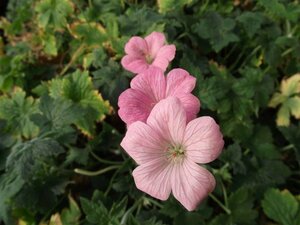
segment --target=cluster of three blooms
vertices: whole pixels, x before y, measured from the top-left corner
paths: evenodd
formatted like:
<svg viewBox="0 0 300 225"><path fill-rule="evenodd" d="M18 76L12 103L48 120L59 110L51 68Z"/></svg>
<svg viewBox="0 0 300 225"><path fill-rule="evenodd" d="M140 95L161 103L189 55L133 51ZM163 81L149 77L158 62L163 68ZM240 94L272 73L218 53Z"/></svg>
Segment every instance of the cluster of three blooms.
<svg viewBox="0 0 300 225"><path fill-rule="evenodd" d="M208 163L216 159L222 151L224 143L219 127L212 117L205 116L196 118L200 108L200 101L191 93L195 86L197 80L183 69L173 69L165 77L164 72L175 55L175 45L165 45L165 36L157 31L144 38L133 36L125 46L126 53L121 62L125 69L137 74L132 80L129 88L120 95L118 103L119 107L118 115L127 125L127 132L121 144L125 151L134 159L138 166L133 172L134 181L138 189L160 200L167 200L172 191L173 196L189 211L195 210L197 206L215 187L215 179L211 173L203 167L198 165Z"/></svg>

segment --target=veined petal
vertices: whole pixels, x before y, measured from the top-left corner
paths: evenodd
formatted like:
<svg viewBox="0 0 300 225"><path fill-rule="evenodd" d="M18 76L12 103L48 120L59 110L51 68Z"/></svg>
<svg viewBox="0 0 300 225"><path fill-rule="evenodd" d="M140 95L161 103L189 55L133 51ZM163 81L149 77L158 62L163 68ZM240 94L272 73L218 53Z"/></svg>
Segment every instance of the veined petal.
<svg viewBox="0 0 300 225"><path fill-rule="evenodd" d="M157 32L152 32L151 34L145 37L145 40L148 46L149 52L153 58L155 57L160 48L164 45L165 41L165 37L163 33Z"/></svg>
<svg viewBox="0 0 300 225"><path fill-rule="evenodd" d="M129 55L137 57L142 56L143 56L148 53L148 49L147 42L142 38L137 36L134 36L126 43L125 48L125 53Z"/></svg>
<svg viewBox="0 0 300 225"><path fill-rule="evenodd" d="M132 89L138 90L149 96L153 101L157 102L162 99L165 98L165 93L166 83L165 78L163 73L159 68L151 67L149 69L140 74L139 74L132 79L131 84L130 83Z"/></svg>
<svg viewBox="0 0 300 225"><path fill-rule="evenodd" d="M175 45L166 45L162 47L161 47L157 53L153 62L152 65L162 69L164 72L168 66L170 61L174 59L175 55L176 49Z"/></svg>
<svg viewBox="0 0 300 225"><path fill-rule="evenodd" d="M213 176L209 171L193 162L187 158L180 163L174 164L173 173L171 177L172 179L171 183L172 187L172 192L174 196L186 209L190 211L195 210L199 203L211 192L212 192L215 187L215 180Z"/></svg>
<svg viewBox="0 0 300 225"><path fill-rule="evenodd" d="M125 136L120 144L129 155L139 164L145 164L151 161L164 158L166 145L162 138L150 127L146 124L142 122L138 121L129 126Z"/></svg>
<svg viewBox="0 0 300 225"><path fill-rule="evenodd" d="M176 96L181 102L186 112L187 118L187 122L188 122L196 118L198 113L200 110L200 103L199 99L190 93L177 93Z"/></svg>
<svg viewBox="0 0 300 225"><path fill-rule="evenodd" d="M162 200L166 200L169 196L171 192L171 186L170 179L171 181L170 175L172 175L172 167L165 161L160 159L156 159L148 162L139 166L133 171L133 175L137 188L142 191L150 195L155 198Z"/></svg>
<svg viewBox="0 0 300 225"><path fill-rule="evenodd" d="M174 69L169 72L167 76L167 85L166 92L167 96L176 96L176 94L181 93L189 93L194 89L196 82L196 78L192 76L186 71L178 68L179 69Z"/></svg>
<svg viewBox="0 0 300 225"><path fill-rule="evenodd" d="M223 136L220 130L218 125L212 117L204 116L193 120L189 122L186 128L184 139L184 146L186 150L187 157L193 161L199 163L208 163L216 159L220 154L222 150L224 145Z"/></svg>
<svg viewBox="0 0 300 225"><path fill-rule="evenodd" d="M147 120L147 124L151 126L153 130L154 130L170 144L175 145L179 145L182 143L185 129L186 127L186 113L183 107L178 98L172 97L167 98L162 100L154 106Z"/></svg>
<svg viewBox="0 0 300 225"><path fill-rule="evenodd" d="M135 90L130 88L130 89L125 90L119 97L118 102L119 109L118 114L123 121L128 125L132 123L137 121L141 121L146 122L147 119L152 109L154 103L150 97L146 95L142 92L138 90Z"/></svg>
<svg viewBox="0 0 300 225"><path fill-rule="evenodd" d="M126 55L122 58L121 62L122 66L127 70L134 73L140 73L148 69L149 65L147 64L145 58L143 57L139 57L130 55Z"/></svg>

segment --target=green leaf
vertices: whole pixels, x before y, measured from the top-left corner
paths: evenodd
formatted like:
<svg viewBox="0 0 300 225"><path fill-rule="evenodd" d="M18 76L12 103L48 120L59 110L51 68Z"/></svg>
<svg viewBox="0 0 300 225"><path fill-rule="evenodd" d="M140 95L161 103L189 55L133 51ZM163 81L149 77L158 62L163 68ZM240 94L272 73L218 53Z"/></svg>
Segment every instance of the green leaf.
<svg viewBox="0 0 300 225"><path fill-rule="evenodd" d="M295 197L287 190L284 190L280 192L278 189L269 189L265 194L262 202L262 206L265 213L268 217L279 223L283 225L298 225L299 221L296 220L296 216L299 208L299 204Z"/></svg>
<svg viewBox="0 0 300 225"><path fill-rule="evenodd" d="M21 179L19 174L15 171L0 176L0 221L2 220L7 224L14 224L11 213L10 202L13 197L19 192L25 183L24 180Z"/></svg>
<svg viewBox="0 0 300 225"><path fill-rule="evenodd" d="M269 107L276 107L281 104L281 105L278 111L277 116L276 122L278 126L289 126L290 124L290 116L293 115L296 119L300 119L300 97L298 96L294 96L300 93L300 74L296 74L286 79L283 79L281 83L280 89L281 93L277 92L275 93L269 103Z"/></svg>
<svg viewBox="0 0 300 225"><path fill-rule="evenodd" d="M299 125L297 126L293 124L292 124L288 127L280 127L279 129L289 143L292 145L296 155L299 166L300 164L300 127Z"/></svg>
<svg viewBox="0 0 300 225"><path fill-rule="evenodd" d="M39 131L38 127L32 122L30 118L34 113L38 112L37 102L34 98L30 97L26 98L26 94L23 90L19 88L15 88L11 96L0 96L0 119L4 119L8 121L8 125L13 132L26 138L31 138L37 135Z"/></svg>
<svg viewBox="0 0 300 225"><path fill-rule="evenodd" d="M244 188L240 188L235 192L233 192L230 196L228 200L228 205L231 212L230 214L220 214L212 220L209 224L210 225L221 225L219 224L230 225L234 224L241 225L251 225L256 224L255 220L258 214L257 213L253 208L254 204L253 205L254 199L248 190Z"/></svg>
<svg viewBox="0 0 300 225"><path fill-rule="evenodd" d="M192 2L194 0L157 0L157 2L160 14L161 13L166 13L166 12L175 10L182 9L184 5L186 5Z"/></svg>
<svg viewBox="0 0 300 225"><path fill-rule="evenodd" d="M252 38L259 30L264 20L264 18L262 14L258 12L250 12L248 11L243 13L236 19L243 25L244 29L247 34L249 38Z"/></svg>
<svg viewBox="0 0 300 225"><path fill-rule="evenodd" d="M62 79L55 79L49 82L49 93L52 98L56 99L71 100L76 107L82 112L81 118L78 119L75 123L78 128L85 134L92 137L94 131L95 123L104 119L106 115L111 113L111 107L108 101L104 101L101 95L98 91L94 90L91 78L87 72L82 72L78 70L77 71L69 75Z"/></svg>
<svg viewBox="0 0 300 225"><path fill-rule="evenodd" d="M81 212L79 207L74 199L69 195L69 208L63 209L63 211L61 213L61 220L63 225L77 225L81 224L79 222L81 216Z"/></svg>
<svg viewBox="0 0 300 225"><path fill-rule="evenodd" d="M207 13L205 17L198 23L193 27L199 36L200 37L208 40L215 51L218 52L228 45L230 43L239 41L239 37L234 34L233 30L235 26L236 25L234 20L229 18L224 18L219 14L215 12L209 12L211 13Z"/></svg>
<svg viewBox="0 0 300 225"><path fill-rule="evenodd" d="M82 209L83 211L86 215L86 220L91 223L93 224L102 225L106 225L110 224L109 212L103 204L103 203L99 201L97 202L92 202L84 198L81 198L80 200Z"/></svg>
<svg viewBox="0 0 300 225"><path fill-rule="evenodd" d="M76 22L70 25L70 31L74 38L82 40L86 44L91 47L100 47L104 41L106 41L108 38L106 31L101 25L102 24L91 22L93 23L82 23Z"/></svg>
<svg viewBox="0 0 300 225"><path fill-rule="evenodd" d="M58 142L52 139L35 139L15 146L12 150L11 154L7 157L6 168L9 171L17 171L21 178L29 182L34 179L47 168L47 165L51 166L51 160L60 154L64 152L64 149L60 146Z"/></svg>
<svg viewBox="0 0 300 225"><path fill-rule="evenodd" d="M75 124L82 115L81 111L71 100L65 99L59 99L61 98L56 99L52 98L47 95L41 97L39 104L40 113L34 114L31 118L40 128L42 133L45 132L51 131L63 133L64 130L69 131L70 129L69 125Z"/></svg>
<svg viewBox="0 0 300 225"><path fill-rule="evenodd" d="M44 51L47 55L52 56L56 56L58 52L56 37L54 35L50 34L47 34L43 37L42 42L42 43L44 47Z"/></svg>
<svg viewBox="0 0 300 225"><path fill-rule="evenodd" d="M73 3L69 0L41 0L36 4L35 9L35 10L38 14L37 18L39 26L43 28L49 27L53 27L55 29L59 29L65 27L67 23L67 16L71 14L73 11L73 7L74 9Z"/></svg>

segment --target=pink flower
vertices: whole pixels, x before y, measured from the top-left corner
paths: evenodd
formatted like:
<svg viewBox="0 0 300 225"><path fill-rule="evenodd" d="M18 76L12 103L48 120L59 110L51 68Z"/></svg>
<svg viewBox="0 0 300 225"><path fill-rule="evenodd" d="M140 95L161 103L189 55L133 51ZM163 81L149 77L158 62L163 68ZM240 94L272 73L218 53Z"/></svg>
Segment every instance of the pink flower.
<svg viewBox="0 0 300 225"><path fill-rule="evenodd" d="M125 46L125 53L128 54L124 56L121 61L122 66L127 70L134 73L139 73L143 72L148 69L151 65L160 68L165 71L168 66L169 62L174 59L176 49L174 45L165 45L165 37L163 33L156 32L152 32L151 34L145 37L145 39L141 38L142 37L135 36L130 39Z"/></svg>
<svg viewBox="0 0 300 225"><path fill-rule="evenodd" d="M200 108L200 102L195 96L190 93L194 88L196 83L196 79L183 69L174 69L170 71L166 77L160 69L156 68L151 68L135 77L131 80L131 87L123 92L119 97L118 103L119 109L118 113L121 119L128 125L136 121L146 121L153 107L161 100L169 96L175 96L180 100L187 114L187 120L189 121L195 118Z"/></svg>
<svg viewBox="0 0 300 225"><path fill-rule="evenodd" d="M221 152L224 144L223 137L216 122L210 117L205 116L193 120L186 125L186 114L183 105L176 97L170 97L159 102L153 109L147 120L147 123L138 121L130 125L121 145L125 150L136 162L139 166L133 171L133 175L137 188L160 200L166 200L172 191L173 196L189 211L194 210L197 206L215 187L215 180L212 174L207 170L196 163L209 163L217 158Z"/></svg>

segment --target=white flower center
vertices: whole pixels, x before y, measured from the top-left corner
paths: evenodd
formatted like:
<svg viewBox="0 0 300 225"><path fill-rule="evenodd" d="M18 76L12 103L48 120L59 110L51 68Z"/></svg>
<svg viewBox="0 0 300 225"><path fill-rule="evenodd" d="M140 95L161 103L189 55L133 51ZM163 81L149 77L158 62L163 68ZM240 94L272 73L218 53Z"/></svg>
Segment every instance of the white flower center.
<svg viewBox="0 0 300 225"><path fill-rule="evenodd" d="M182 145L172 145L167 148L167 159L170 161L174 162L178 162L182 160L185 156L185 150Z"/></svg>
<svg viewBox="0 0 300 225"><path fill-rule="evenodd" d="M150 64L152 64L153 60L154 60L150 54L145 54L145 58L147 63Z"/></svg>

